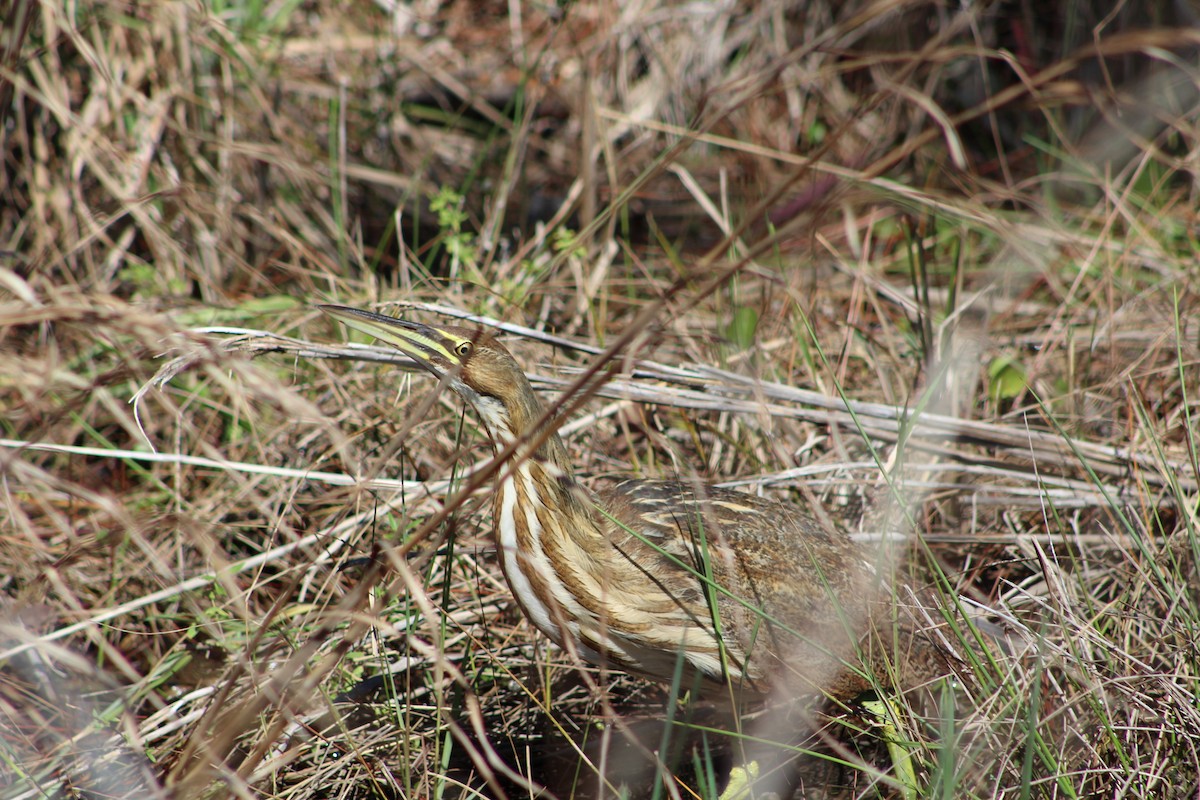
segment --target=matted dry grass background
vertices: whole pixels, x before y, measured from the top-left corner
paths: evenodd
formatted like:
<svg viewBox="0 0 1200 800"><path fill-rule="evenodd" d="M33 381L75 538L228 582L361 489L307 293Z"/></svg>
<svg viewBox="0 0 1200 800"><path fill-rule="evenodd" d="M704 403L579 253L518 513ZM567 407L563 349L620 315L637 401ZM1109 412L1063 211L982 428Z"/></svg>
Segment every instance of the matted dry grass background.
<svg viewBox="0 0 1200 800"><path fill-rule="evenodd" d="M369 349L350 350L312 303L399 304L421 320L443 318L431 305L513 326L509 343L550 398L605 365L563 432L582 475L595 485L628 474L724 480L811 506L827 523L871 541L900 538L902 574L1004 609L1035 634L1037 654L991 674L978 695L942 685L942 715L906 717L923 795L949 797L1196 797L1200 791L1200 583L1197 579L1198 216L1197 13L1191 4L1126 3L1100 14L1088 3L662 3L284 2L15 2L2 12L0 274L0 787L3 797L242 797L715 796L738 750L727 719L707 707L677 707L663 687L578 666L521 621L492 556L486 495L457 492L490 451L472 415ZM878 736L855 707L822 709L822 728L795 742L803 797L900 796Z"/></svg>

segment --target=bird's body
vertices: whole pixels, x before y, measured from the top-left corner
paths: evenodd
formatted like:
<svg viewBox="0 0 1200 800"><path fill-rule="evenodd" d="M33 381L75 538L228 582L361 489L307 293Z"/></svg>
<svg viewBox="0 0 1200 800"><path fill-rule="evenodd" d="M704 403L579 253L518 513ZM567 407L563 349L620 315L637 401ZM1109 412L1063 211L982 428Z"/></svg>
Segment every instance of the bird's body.
<svg viewBox="0 0 1200 800"><path fill-rule="evenodd" d="M877 581L864 551L845 535L826 531L808 515L789 505L699 483L627 480L594 495L576 483L563 442L547 426L543 407L520 366L494 338L481 330L448 326L435 328L341 306L321 306L331 316L394 345L453 387L480 415L498 452L511 447L513 453L497 474L494 517L502 570L520 607L537 628L561 646L591 661L667 681L695 676L759 695L784 682L790 692L849 698L886 676L868 651L870 631L891 626L888 611L880 620Z"/></svg>
<svg viewBox="0 0 1200 800"><path fill-rule="evenodd" d="M863 609L853 607L867 595L870 573L860 554L788 507L729 490L671 482L628 480L590 496L568 480L556 479L557 506L576 505L569 518L549 521L522 498L536 481L547 483L543 465L530 458L500 482L494 503L503 572L528 618L553 640L593 661L667 681L677 673L728 682L741 690L765 691L769 680L787 669L819 691L843 672L855 644L851 633L862 621ZM544 535L548 526L572 525L570 536ZM858 598L843 606L836 597Z"/></svg>

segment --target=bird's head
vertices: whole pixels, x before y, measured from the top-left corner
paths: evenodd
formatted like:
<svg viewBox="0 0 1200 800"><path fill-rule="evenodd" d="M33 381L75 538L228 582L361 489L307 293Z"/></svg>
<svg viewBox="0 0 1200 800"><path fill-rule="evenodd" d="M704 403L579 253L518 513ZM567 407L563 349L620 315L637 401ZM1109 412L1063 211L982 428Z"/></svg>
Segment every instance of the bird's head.
<svg viewBox="0 0 1200 800"><path fill-rule="evenodd" d="M538 403L523 371L509 352L490 334L481 329L458 326L431 326L398 319L367 311L339 305L319 305L320 310L347 325L395 346L428 371L442 378L478 411L494 437L506 439L521 432L518 426L538 410Z"/></svg>

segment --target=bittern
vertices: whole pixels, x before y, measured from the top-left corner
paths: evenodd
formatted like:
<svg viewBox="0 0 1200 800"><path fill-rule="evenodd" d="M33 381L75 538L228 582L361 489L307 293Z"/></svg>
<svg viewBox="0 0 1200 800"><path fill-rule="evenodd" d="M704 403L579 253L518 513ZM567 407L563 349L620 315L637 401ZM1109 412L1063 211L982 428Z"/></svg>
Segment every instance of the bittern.
<svg viewBox="0 0 1200 800"><path fill-rule="evenodd" d="M424 325L343 306L323 305L320 309L351 327L391 344L449 385L479 414L497 452L512 448L511 458L495 473L494 520L501 569L523 614L554 643L593 662L668 682L681 676L759 696L781 685L789 692L850 699L873 685L891 685L896 674L884 654L896 626L867 552L847 536L828 531L796 506L694 482L627 480L593 494L576 482L566 449L535 390L516 360L490 333L469 327ZM949 668L949 658L931 638L916 636L902 645L907 655L937 671Z"/></svg>

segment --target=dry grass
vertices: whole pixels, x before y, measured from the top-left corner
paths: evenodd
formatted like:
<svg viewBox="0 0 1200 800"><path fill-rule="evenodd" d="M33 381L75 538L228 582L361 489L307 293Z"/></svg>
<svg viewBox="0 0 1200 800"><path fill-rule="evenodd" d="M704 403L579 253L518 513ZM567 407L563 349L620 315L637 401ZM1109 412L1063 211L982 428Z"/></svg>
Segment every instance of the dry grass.
<svg viewBox="0 0 1200 800"><path fill-rule="evenodd" d="M470 797L475 796L716 796L744 736L768 735L793 749L805 797L898 796L887 755L858 708L825 708L804 736L780 717L724 719L716 709L676 704L667 688L577 665L522 622L492 558L487 493L469 492L490 452L476 420L426 380L399 372L382 350L343 348L344 333L311 309L313 302L402 303L418 318L438 319L430 304L513 326L509 341L547 396L576 409L563 431L581 473L595 485L628 473L735 480L812 507L834 525L869 540L908 535L898 567L907 578L1005 609L1036 635L1036 655L987 669L980 691L931 686L942 712L905 714L925 795L948 797L1197 797L1200 767L1197 399L1199 395L1196 25L1182 8L1129 3L1107 18L1067 0L1049 14L1017 2L970 9L931 3L687 4L373 4L17 3L0 29L0 121L5 172L0 217L0 794L6 798L56 796Z"/></svg>

